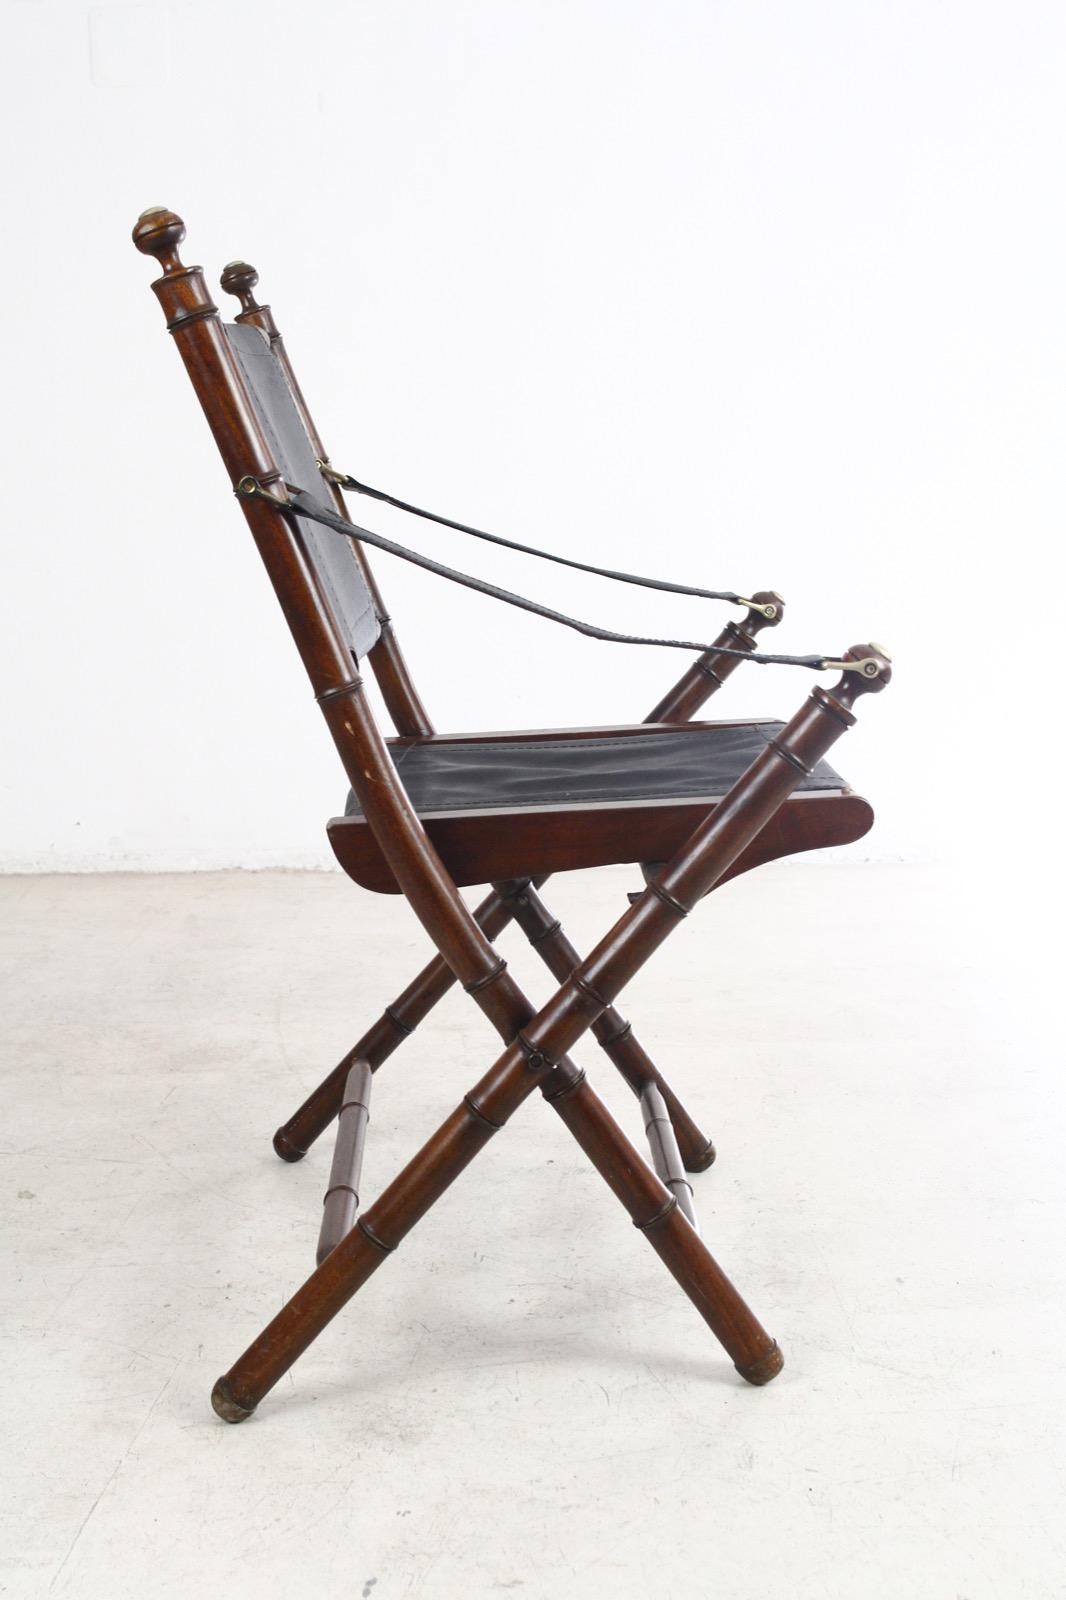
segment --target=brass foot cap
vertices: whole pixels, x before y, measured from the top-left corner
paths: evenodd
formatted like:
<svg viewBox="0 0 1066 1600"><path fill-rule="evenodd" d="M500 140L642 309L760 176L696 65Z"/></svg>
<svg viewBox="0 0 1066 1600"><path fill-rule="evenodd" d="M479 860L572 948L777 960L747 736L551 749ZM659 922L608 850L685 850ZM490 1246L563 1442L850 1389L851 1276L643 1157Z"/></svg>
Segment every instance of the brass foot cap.
<svg viewBox="0 0 1066 1600"><path fill-rule="evenodd" d="M710 1168L715 1162L717 1153L713 1142L709 1140L704 1149L696 1154L685 1158L684 1163L686 1170L690 1172L702 1172Z"/></svg>
<svg viewBox="0 0 1066 1600"><path fill-rule="evenodd" d="M736 1369L747 1382L756 1386L762 1386L768 1383L779 1374L784 1364L783 1353L774 1340L766 1351L745 1367L736 1362Z"/></svg>
<svg viewBox="0 0 1066 1600"><path fill-rule="evenodd" d="M254 1408L249 1409L239 1404L233 1396L228 1377L222 1377L215 1384L211 1397L212 1406L217 1415L224 1421L235 1424L245 1420L253 1414Z"/></svg>
<svg viewBox="0 0 1066 1600"><path fill-rule="evenodd" d="M306 1153L290 1139L284 1128L279 1128L273 1138L273 1147L277 1155L286 1162L295 1163L302 1159Z"/></svg>

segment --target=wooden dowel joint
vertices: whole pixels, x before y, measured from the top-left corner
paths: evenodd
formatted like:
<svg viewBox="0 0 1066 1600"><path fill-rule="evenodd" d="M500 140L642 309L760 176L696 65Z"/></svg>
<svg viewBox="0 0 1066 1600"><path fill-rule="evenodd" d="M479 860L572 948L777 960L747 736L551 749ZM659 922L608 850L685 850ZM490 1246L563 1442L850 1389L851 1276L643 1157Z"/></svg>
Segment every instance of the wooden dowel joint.
<svg viewBox="0 0 1066 1600"><path fill-rule="evenodd" d="M515 905L523 905L528 903L528 893L532 880L528 878L520 878L494 886L495 892L504 904Z"/></svg>
<svg viewBox="0 0 1066 1600"><path fill-rule="evenodd" d="M572 971L570 979L572 986L589 999L597 1009L596 1014L602 1013L610 1005L610 999L600 994L590 981L578 971Z"/></svg>
<svg viewBox="0 0 1066 1600"><path fill-rule="evenodd" d="M349 1184L345 1183L340 1183L333 1185L327 1189L324 1201L329 1199L330 1196L336 1193L347 1193L353 1196L358 1203L359 1195L358 1191Z"/></svg>
<svg viewBox="0 0 1066 1600"><path fill-rule="evenodd" d="M383 1014L400 1034L404 1037L410 1037L415 1030L414 1026L408 1026L399 1016L395 1008L390 1005L384 1008Z"/></svg>
<svg viewBox="0 0 1066 1600"><path fill-rule="evenodd" d="M586 1080L585 1069L578 1068L572 1077L567 1078L556 1072L549 1076L542 1085L542 1094L544 1099L552 1104L571 1096L582 1087Z"/></svg>
<svg viewBox="0 0 1066 1600"><path fill-rule="evenodd" d="M487 1115L472 1097L473 1090L464 1096L464 1104L473 1116L482 1124L494 1132L504 1125L495 1121Z"/></svg>
<svg viewBox="0 0 1066 1600"><path fill-rule="evenodd" d="M656 879L648 879L647 889L679 918L685 918L689 913L689 908L684 905ZM638 894L634 903L644 897Z"/></svg>
<svg viewBox="0 0 1066 1600"><path fill-rule="evenodd" d="M817 702L821 709L836 719L846 731L855 725L856 718L852 711L835 697L833 693L820 685L816 685L810 697ZM859 692L878 692L891 678L890 668L882 677L880 683L859 685ZM867 647L871 652L874 647ZM857 650L863 647L852 647Z"/></svg>
<svg viewBox="0 0 1066 1600"><path fill-rule="evenodd" d="M534 1072L545 1072L553 1069L556 1065L543 1050L526 1038L523 1032L518 1032L515 1037L515 1042L521 1051L528 1069Z"/></svg>
<svg viewBox="0 0 1066 1600"><path fill-rule="evenodd" d="M808 776L812 769L791 751L781 745L776 738L770 738L768 742L768 747L772 752L791 765L804 776Z"/></svg>
<svg viewBox="0 0 1066 1600"><path fill-rule="evenodd" d="M500 979L508 968L505 960L501 958L493 968L485 975L481 977L463 985L465 992L471 995L476 995Z"/></svg>
<svg viewBox="0 0 1066 1600"><path fill-rule="evenodd" d="M370 1244L376 1248L384 1256L395 1252L397 1245L391 1245L382 1240L374 1231L372 1226L367 1221L365 1216L360 1216L357 1220L355 1225Z"/></svg>
<svg viewBox="0 0 1066 1600"><path fill-rule="evenodd" d="M363 686L361 677L357 675L342 683L330 688L315 696L316 702L321 705L333 700L347 696L353 696L361 693Z"/></svg>
<svg viewBox="0 0 1066 1600"><path fill-rule="evenodd" d="M674 1194L670 1194L668 1199L652 1217L644 1221L633 1218L634 1226L643 1233L649 1233L662 1226L679 1205L678 1199Z"/></svg>

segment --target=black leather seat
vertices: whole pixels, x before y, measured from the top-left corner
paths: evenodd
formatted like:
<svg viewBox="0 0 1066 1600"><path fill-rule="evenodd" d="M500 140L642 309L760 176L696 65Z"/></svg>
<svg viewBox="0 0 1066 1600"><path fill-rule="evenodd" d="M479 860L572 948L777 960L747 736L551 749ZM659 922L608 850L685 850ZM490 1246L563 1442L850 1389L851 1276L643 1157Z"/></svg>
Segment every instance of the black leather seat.
<svg viewBox="0 0 1066 1600"><path fill-rule="evenodd" d="M742 724L690 725L668 731L629 732L617 735L529 737L520 734L464 739L393 740L389 747L400 778L420 814L587 804L595 802L669 801L701 797L720 798L784 724L775 720ZM845 789L845 783L824 761L798 785L801 791ZM361 815L354 796L349 794L346 816Z"/></svg>
<svg viewBox="0 0 1066 1600"><path fill-rule="evenodd" d="M785 725L774 720L637 728L405 738L389 741L394 764L437 850L457 884L481 883L614 863L664 861L715 808L737 778ZM730 874L780 856L829 845L851 843L872 825L872 809L823 761L808 776ZM361 811L350 795L347 814L329 823L329 838L339 861L351 878L377 892L398 892L398 886Z"/></svg>

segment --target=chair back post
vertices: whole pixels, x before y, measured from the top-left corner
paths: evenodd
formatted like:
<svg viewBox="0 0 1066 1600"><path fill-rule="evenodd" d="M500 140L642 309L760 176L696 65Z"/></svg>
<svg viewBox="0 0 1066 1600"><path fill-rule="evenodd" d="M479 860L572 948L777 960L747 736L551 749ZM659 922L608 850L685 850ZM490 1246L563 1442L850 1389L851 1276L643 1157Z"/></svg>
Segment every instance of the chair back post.
<svg viewBox="0 0 1066 1600"><path fill-rule="evenodd" d="M174 213L159 207L142 213L132 233L136 249L158 261L163 273L151 286L166 316L167 323L214 436L233 488L247 475L285 499L283 478L260 426L243 377L229 348L217 309L209 294L202 267L183 265L178 251L186 232L183 221ZM353 662L340 637L289 522L265 500L240 497L243 510L316 693L320 696L352 679Z"/></svg>
<svg viewBox="0 0 1066 1600"><path fill-rule="evenodd" d="M351 784L404 895L457 976L506 1039L512 1037L533 1012L478 926L430 841L399 779L368 704L361 681L290 520L267 500L241 495L241 504ZM234 486L248 475L284 499L284 481L254 413L252 400L232 352L200 267L185 267L178 252L186 232L182 218L162 207L143 212L132 232L136 249L158 261L163 275L152 284Z"/></svg>
<svg viewBox="0 0 1066 1600"><path fill-rule="evenodd" d="M380 627L380 637L368 656L390 716L400 736L427 736L435 731L416 689L374 574L360 545L353 541L353 551L372 599ZM317 458L328 462L328 456L300 386L270 306L260 304L255 296L260 274L245 261L233 261L224 268L219 282L223 290L237 299L242 307L235 321L256 326L266 335L288 384L295 405ZM336 484L323 478L321 487L342 517L351 518L342 493ZM302 486L315 492L319 485Z"/></svg>

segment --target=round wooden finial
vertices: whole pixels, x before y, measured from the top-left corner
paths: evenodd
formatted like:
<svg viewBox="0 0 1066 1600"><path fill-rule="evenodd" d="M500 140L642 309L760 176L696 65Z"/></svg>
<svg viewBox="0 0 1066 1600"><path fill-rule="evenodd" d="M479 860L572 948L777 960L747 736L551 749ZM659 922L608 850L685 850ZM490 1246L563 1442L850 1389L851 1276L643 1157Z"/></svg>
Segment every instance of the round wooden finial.
<svg viewBox="0 0 1066 1600"><path fill-rule="evenodd" d="M184 269L177 250L186 235L185 223L177 214L163 207L155 207L142 212L132 232L132 239L138 250L157 259L166 275Z"/></svg>
<svg viewBox="0 0 1066 1600"><path fill-rule="evenodd" d="M254 296L254 290L258 283L259 277L257 270L248 263L241 261L232 261L225 266L220 277L220 284L223 290L239 299L243 314L261 309Z"/></svg>

